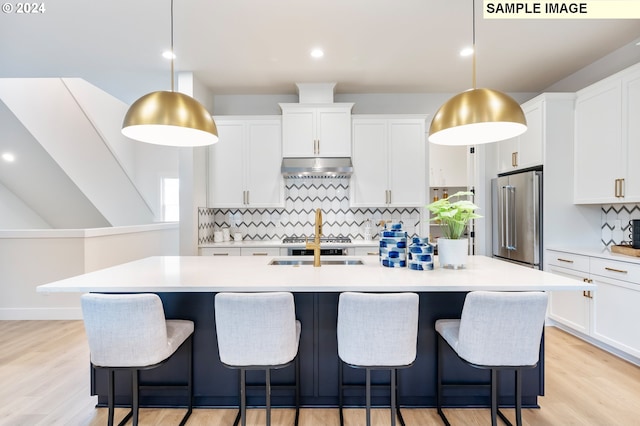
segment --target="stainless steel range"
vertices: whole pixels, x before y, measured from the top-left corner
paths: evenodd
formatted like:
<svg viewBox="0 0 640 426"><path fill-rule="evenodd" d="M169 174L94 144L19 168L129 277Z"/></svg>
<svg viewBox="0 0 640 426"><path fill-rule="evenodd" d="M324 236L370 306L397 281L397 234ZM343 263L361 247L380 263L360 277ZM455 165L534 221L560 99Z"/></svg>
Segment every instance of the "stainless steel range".
<svg viewBox="0 0 640 426"><path fill-rule="evenodd" d="M321 256L332 255L348 255L348 248L346 247L332 246L334 247L329 247L321 248ZM320 240L321 244L351 244L351 239L347 237L322 237ZM300 256L313 255L313 250L299 247L292 247L288 249L288 254L291 256ZM307 240L303 237L288 237L283 239L283 244L304 244Z"/></svg>

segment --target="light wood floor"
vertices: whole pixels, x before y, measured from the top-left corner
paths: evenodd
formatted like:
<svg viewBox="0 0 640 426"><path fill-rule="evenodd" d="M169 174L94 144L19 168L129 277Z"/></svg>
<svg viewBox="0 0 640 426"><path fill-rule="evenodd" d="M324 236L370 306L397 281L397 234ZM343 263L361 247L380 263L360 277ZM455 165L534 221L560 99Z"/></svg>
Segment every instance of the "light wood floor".
<svg viewBox="0 0 640 426"><path fill-rule="evenodd" d="M106 408L95 409L96 399L89 394L88 350L81 321L0 321L0 425L20 426L51 425L106 425ZM604 352L555 328L549 327L546 333L546 395L539 399L541 409L523 409L523 421L525 425L640 425L640 368ZM195 409L187 425L232 425L236 410L218 409ZM142 409L140 422L144 425L177 425L184 411L177 409ZM488 409L458 409L446 411L453 425L490 425ZM300 426L339 425L337 409L301 409ZM407 409L402 410L407 425L441 425L435 409ZM290 409L273 409L272 418L273 425L292 425L294 411ZM364 425L364 409L345 410L346 425ZM390 425L389 410L374 409L372 415L374 425ZM264 425L264 409L252 409L248 415L248 425ZM504 409L507 416L513 420L512 410ZM125 409L117 410L117 416L124 415Z"/></svg>

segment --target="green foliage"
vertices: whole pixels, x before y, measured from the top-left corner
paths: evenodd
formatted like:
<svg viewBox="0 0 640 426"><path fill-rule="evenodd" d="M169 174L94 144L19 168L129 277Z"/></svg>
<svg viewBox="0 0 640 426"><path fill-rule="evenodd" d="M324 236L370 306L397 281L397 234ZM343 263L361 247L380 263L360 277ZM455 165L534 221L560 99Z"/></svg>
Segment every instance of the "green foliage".
<svg viewBox="0 0 640 426"><path fill-rule="evenodd" d="M479 208L472 202L467 199L459 199L474 194L470 192L460 191L446 198L441 199L426 206L432 215L431 221L435 221L443 225L443 229L444 237L450 239L460 239L463 234L469 219L482 218L474 211ZM452 202L452 199L458 199L458 201Z"/></svg>

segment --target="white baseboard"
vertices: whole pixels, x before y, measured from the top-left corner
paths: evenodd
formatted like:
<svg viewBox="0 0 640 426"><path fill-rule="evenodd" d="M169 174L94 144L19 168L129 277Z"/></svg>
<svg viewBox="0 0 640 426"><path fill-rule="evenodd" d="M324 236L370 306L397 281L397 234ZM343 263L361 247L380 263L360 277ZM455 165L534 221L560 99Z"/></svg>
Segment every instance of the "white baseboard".
<svg viewBox="0 0 640 426"><path fill-rule="evenodd" d="M81 308L0 308L0 320L82 320L82 315Z"/></svg>
<svg viewBox="0 0 640 426"><path fill-rule="evenodd" d="M582 333L577 331L554 320L547 318L545 324L549 326L554 326L599 348L640 367L640 359L627 353Z"/></svg>

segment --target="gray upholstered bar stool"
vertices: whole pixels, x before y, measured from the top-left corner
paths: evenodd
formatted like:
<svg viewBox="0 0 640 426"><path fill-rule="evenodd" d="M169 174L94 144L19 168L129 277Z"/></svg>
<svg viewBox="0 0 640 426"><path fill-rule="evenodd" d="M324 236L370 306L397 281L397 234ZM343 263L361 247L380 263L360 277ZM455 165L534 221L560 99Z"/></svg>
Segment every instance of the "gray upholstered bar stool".
<svg viewBox="0 0 640 426"><path fill-rule="evenodd" d="M184 425L191 414L193 405L192 368L192 337L194 329L194 322L187 320L166 320L161 299L155 294L92 294L81 295L81 304L85 328L89 344L91 363L97 368L105 368L108 372L108 425L112 426L114 421L114 382L116 370L130 370L132 377L132 409L119 424L124 425L132 416L134 425L138 425L139 409L139 371L158 367L168 360L179 348L186 344L189 352L188 377L186 385L155 385L165 387L177 388L186 390L188 394L188 409L180 423Z"/></svg>
<svg viewBox="0 0 640 426"><path fill-rule="evenodd" d="M301 327L300 322L296 320L293 294L286 292L269 292L265 293L216 293L214 308L219 355L222 363L229 368L238 369L240 373L240 409L234 425L240 420L246 426L246 370L264 370L266 377L265 383L266 393L266 424L271 425L271 395L270 370L288 367L295 361L295 397L296 405L295 424L298 425L299 413L299 372L298 351ZM284 385L278 385L278 387L291 387Z"/></svg>
<svg viewBox="0 0 640 426"><path fill-rule="evenodd" d="M410 367L416 359L419 299L416 293L396 293L378 294L346 292L339 296L337 331L340 376L339 380L340 390L340 421L342 426L343 420L342 410L344 385L342 374L342 362L352 367L365 369L366 407L366 424L370 426L371 390L370 370L390 370L391 425L396 425L396 411L402 426L404 422L398 404L396 408L397 390L397 369Z"/></svg>
<svg viewBox="0 0 640 426"><path fill-rule="evenodd" d="M497 415L507 424L512 425L499 409L498 398L498 380L497 371L502 370L515 370L515 409L517 425L521 425L521 369L534 368L538 362L547 304L547 294L542 292L498 292L476 291L467 294L460 319L442 319L436 321L435 328L438 334L437 379L437 410L445 425L449 423L442 409L442 391L445 386L456 387L465 385L450 383L442 384L442 342L446 342L460 358L472 367L491 370L491 417L492 425L497 425Z"/></svg>

